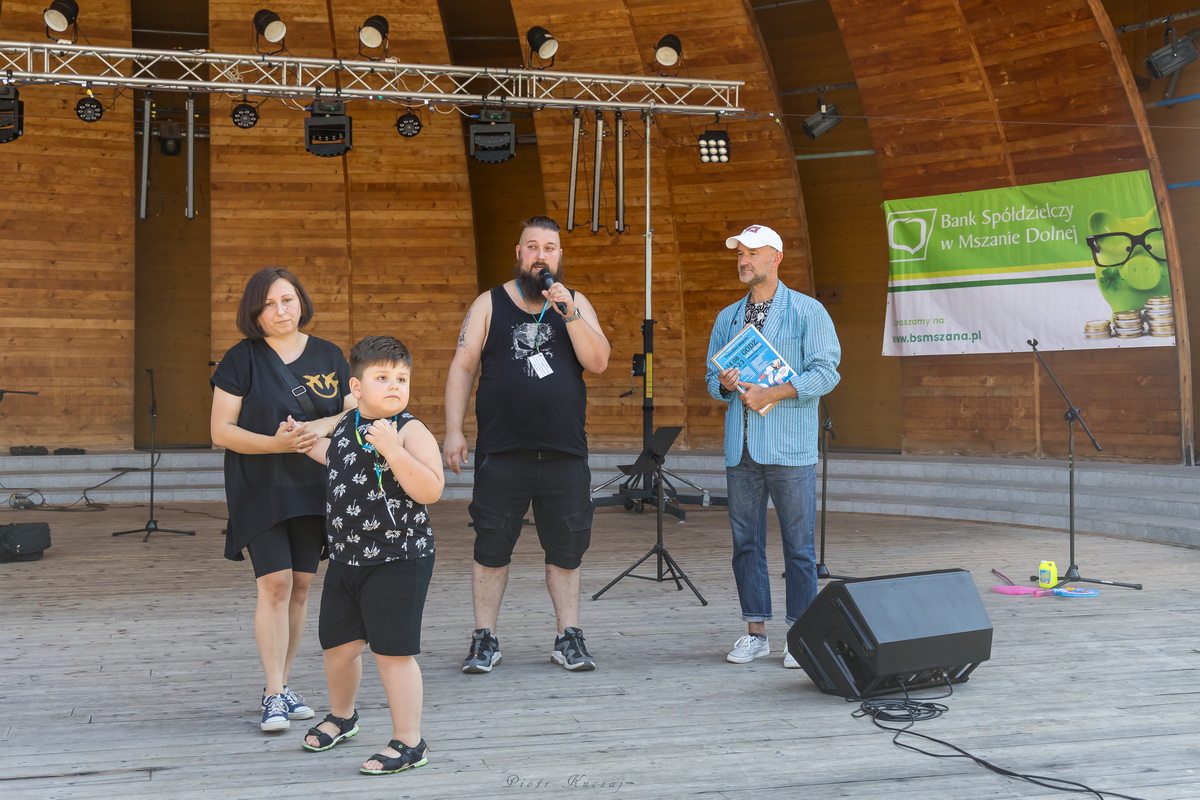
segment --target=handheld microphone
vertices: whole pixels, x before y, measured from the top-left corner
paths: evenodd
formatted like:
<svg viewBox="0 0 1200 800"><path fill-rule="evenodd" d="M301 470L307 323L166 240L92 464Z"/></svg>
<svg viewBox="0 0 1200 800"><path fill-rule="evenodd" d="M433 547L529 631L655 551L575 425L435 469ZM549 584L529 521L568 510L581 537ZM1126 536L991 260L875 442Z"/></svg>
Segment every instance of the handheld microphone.
<svg viewBox="0 0 1200 800"><path fill-rule="evenodd" d="M538 278L541 282L545 290L549 290L557 281L547 268L542 268L538 274ZM567 305L563 302L557 302L556 305L562 315L567 315Z"/></svg>

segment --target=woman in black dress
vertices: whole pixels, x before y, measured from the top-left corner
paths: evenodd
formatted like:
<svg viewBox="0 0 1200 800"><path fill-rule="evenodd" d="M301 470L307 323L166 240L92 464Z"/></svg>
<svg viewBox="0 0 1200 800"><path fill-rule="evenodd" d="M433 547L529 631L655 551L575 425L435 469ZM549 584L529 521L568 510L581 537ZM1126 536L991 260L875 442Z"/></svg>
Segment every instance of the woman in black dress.
<svg viewBox="0 0 1200 800"><path fill-rule="evenodd" d="M290 719L312 718L313 711L288 684L289 673L305 624L308 594L324 548L325 476L322 467L305 455L317 438L329 435L342 412L357 405L349 389L349 367L339 347L301 331L313 317L312 303L297 277L284 268L264 268L249 278L238 309L237 326L246 338L229 349L211 379L214 391L210 433L214 444L225 448L225 485L229 515L225 558L244 561L243 548L253 563L258 589L255 616L255 636L265 675L261 728L265 731L286 730Z"/></svg>

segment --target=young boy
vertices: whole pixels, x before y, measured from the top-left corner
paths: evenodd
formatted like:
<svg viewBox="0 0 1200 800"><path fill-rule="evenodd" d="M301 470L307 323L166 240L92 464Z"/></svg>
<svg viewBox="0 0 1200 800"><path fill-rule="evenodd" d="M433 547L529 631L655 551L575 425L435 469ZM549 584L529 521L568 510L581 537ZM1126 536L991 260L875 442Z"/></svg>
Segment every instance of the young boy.
<svg viewBox="0 0 1200 800"><path fill-rule="evenodd" d="M430 431L405 410L409 400L412 357L403 344L391 336L363 338L351 351L349 389L358 400L358 409L344 413L329 439L320 439L309 455L327 466L327 538L330 554L320 609L319 630L332 712L306 735L302 748L316 752L327 750L359 732L355 700L361 679L363 649L370 643L389 704L393 727L392 742L362 765L361 773L388 774L427 764L427 747L419 732L423 694L421 673L414 657L419 652L422 614L434 562L434 541L425 505L438 501L445 486L439 447Z"/></svg>

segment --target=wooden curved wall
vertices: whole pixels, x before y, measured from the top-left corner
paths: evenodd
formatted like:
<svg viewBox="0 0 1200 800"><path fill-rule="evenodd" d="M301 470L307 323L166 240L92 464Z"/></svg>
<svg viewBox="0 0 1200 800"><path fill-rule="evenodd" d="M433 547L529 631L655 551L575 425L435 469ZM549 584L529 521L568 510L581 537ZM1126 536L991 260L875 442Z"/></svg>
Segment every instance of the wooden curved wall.
<svg viewBox="0 0 1200 800"><path fill-rule="evenodd" d="M378 103L348 103L353 122L353 149L343 157L323 158L307 153L303 145L303 111L270 100L261 106L259 126L244 132L227 121L228 107L213 113L212 156L214 359L240 338L233 320L246 277L262 265L282 265L297 273L314 300L318 315L308 331L348 348L362 336L387 333L403 339L415 357L412 411L440 432L445 377L463 313L475 295L474 249L469 191L459 116L420 112L425 126L417 138L401 138L393 125L402 108ZM450 61L435 0L293 0L286 9L287 47L292 56L357 59L357 26L371 14L384 14L391 24L391 55L406 63L446 64ZM244 52L258 2L209 2L212 49L225 52Z"/></svg>
<svg viewBox="0 0 1200 800"><path fill-rule="evenodd" d="M1119 54L1102 6L1083 0L1067 0L1052 5L997 3L980 0L929 0L900 4L878 0L830 0L845 39L875 143L885 199L1011 186L1149 168L1161 187L1152 141L1147 137L1130 70ZM1031 354L910 358L901 359L903 444L905 452L1061 456L1066 448L1062 402ZM1105 447L1103 457L1179 462L1190 403L1181 409L1180 349L1155 348L1147 350L1049 353L1047 359ZM1170 253L1177 293L1182 283L1177 250ZM1169 206L1163 206L1165 228L1169 226Z"/></svg>
<svg viewBox="0 0 1200 800"><path fill-rule="evenodd" d="M703 381L709 334L717 311L746 294L724 239L756 221L772 226L785 238L785 260L780 277L794 289L812 292L804 211L787 131L769 117L720 124L730 132L731 162L723 165L701 164L695 141L713 119L657 114L651 136L653 258L654 378L655 425L685 425L679 448L720 448L722 438L723 408L709 397ZM581 15L578 2L513 0L518 31L542 24L561 42L554 70L645 75L656 43L664 33L675 33L682 41L686 67L681 77L744 80L741 105L759 112L779 114L778 98L753 16L741 1L660 3L647 0L600 0ZM562 237L569 280L594 302L614 349L607 374L589 377L589 433L592 446L640 446L642 438L641 380L633 397L617 397L629 388L631 357L643 349L641 325L644 314L644 155L641 119L627 119L626 207L627 233L613 232L612 180L613 146L609 140L601 223L608 227L593 235L588 224L592 201L586 183L580 185L575 231ZM565 221L570 155L570 114L541 111L536 120L547 213ZM582 148L581 169L591 173L593 139L589 134ZM584 112L591 133L593 114Z"/></svg>
<svg viewBox="0 0 1200 800"><path fill-rule="evenodd" d="M25 105L24 137L0 146L0 237L5 255L0 261L0 389L38 391L40 396L6 395L0 405L0 444L98 448L132 444L134 405L133 383L134 277L133 222L134 148L130 99L119 97L98 123L82 123L73 112L81 93L77 87L33 86L19 89ZM129 3L117 0L90 0L81 27L94 45L129 47ZM2 39L44 42L43 2L7 2L0 5ZM105 105L114 101L111 92L103 92Z"/></svg>

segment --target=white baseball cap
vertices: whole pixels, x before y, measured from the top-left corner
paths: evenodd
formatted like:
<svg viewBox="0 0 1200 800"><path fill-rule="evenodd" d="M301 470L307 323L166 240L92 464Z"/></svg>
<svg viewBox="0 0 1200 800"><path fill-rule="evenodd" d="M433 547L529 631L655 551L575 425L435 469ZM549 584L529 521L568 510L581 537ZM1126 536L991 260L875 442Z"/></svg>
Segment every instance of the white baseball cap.
<svg viewBox="0 0 1200 800"><path fill-rule="evenodd" d="M735 236L729 237L726 241L727 248L733 249L737 247L739 243L749 248L753 249L765 246L769 246L780 252L783 251L782 239L773 229L762 225L751 225Z"/></svg>

